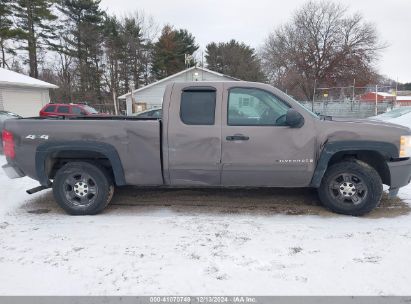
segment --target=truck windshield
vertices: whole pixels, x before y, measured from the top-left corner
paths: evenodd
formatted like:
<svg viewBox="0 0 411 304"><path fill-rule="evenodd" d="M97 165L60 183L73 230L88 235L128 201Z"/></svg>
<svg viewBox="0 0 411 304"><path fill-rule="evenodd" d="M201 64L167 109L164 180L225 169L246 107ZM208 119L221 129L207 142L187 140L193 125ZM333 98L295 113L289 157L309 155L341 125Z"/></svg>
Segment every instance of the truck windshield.
<svg viewBox="0 0 411 304"><path fill-rule="evenodd" d="M90 113L91 114L98 114L99 112L95 109L89 106L86 105L85 104L84 109Z"/></svg>
<svg viewBox="0 0 411 304"><path fill-rule="evenodd" d="M308 108L297 101L295 102L298 102L302 107L302 108L312 116L316 118L320 119L320 116L313 112Z"/></svg>

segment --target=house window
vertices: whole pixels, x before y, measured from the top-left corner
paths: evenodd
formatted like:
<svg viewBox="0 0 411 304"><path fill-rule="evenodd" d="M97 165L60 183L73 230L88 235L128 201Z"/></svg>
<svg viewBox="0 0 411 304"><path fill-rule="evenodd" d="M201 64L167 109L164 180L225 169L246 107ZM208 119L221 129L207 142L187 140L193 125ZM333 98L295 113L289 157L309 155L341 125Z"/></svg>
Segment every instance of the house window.
<svg viewBox="0 0 411 304"><path fill-rule="evenodd" d="M144 111L147 109L147 103L141 102L136 102L138 103L133 103L133 113L136 113Z"/></svg>
<svg viewBox="0 0 411 304"><path fill-rule="evenodd" d="M79 115L83 114L81 108L77 107L72 107L72 113L78 115Z"/></svg>

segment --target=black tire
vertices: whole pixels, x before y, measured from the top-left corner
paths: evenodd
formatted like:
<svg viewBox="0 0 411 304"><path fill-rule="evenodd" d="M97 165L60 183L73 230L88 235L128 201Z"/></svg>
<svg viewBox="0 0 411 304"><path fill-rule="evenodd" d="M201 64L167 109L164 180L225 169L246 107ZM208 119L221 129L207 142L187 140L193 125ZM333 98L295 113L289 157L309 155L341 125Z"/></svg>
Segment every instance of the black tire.
<svg viewBox="0 0 411 304"><path fill-rule="evenodd" d="M323 205L334 212L347 215L360 216L368 213L378 206L382 197L383 189L381 178L375 169L363 162L356 160L350 160L337 163L329 167L323 177L320 188L318 190L320 199Z"/></svg>
<svg viewBox="0 0 411 304"><path fill-rule="evenodd" d="M99 213L108 205L112 198L114 191L114 187L112 179L108 173L107 170L97 164L78 161L80 162L69 162L57 171L53 183L53 192L55 199L61 208L71 215L93 215Z"/></svg>

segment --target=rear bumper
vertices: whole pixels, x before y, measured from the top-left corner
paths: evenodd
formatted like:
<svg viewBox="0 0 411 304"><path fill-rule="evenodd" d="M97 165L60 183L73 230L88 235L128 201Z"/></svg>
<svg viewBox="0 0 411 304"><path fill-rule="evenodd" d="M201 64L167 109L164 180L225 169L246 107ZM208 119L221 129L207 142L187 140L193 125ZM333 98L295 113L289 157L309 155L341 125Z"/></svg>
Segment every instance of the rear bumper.
<svg viewBox="0 0 411 304"><path fill-rule="evenodd" d="M20 169L14 166L9 164L6 164L2 166L2 167L7 176L11 179L20 178L20 177L24 177L25 175Z"/></svg>
<svg viewBox="0 0 411 304"><path fill-rule="evenodd" d="M388 165L390 173L390 180L391 182L390 187L393 188L399 188L405 186L410 183L411 179L411 158L408 159L399 161L389 162L388 161Z"/></svg>

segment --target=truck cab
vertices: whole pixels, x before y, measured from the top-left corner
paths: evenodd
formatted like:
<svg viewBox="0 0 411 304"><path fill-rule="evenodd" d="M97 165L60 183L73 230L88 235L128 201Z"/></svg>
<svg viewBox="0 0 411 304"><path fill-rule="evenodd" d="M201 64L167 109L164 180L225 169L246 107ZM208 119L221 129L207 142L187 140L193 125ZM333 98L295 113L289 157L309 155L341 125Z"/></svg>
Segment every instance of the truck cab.
<svg viewBox="0 0 411 304"><path fill-rule="evenodd" d="M285 94L273 90L270 86L257 83L227 82L221 83L198 83L176 83L166 88L166 96L170 94L163 106L164 116L163 116L166 135L163 140L165 167L170 170L166 181L173 185L187 186L191 185L218 186L243 186L300 187L309 185L315 166L315 156L317 135L314 121L319 119L297 104L287 102ZM296 122L290 126L290 121L293 117Z"/></svg>

